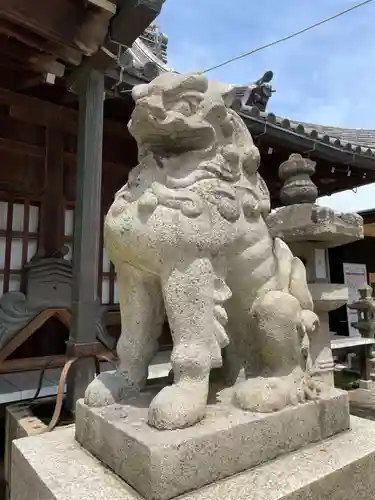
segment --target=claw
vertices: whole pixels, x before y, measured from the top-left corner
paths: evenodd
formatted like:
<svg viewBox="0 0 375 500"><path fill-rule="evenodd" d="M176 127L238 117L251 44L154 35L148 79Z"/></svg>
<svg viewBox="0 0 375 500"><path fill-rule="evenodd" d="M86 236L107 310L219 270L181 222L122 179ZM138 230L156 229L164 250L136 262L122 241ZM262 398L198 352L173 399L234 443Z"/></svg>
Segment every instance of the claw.
<svg viewBox="0 0 375 500"><path fill-rule="evenodd" d="M310 400L314 400L318 399L321 390L319 386L313 378L309 375L305 375L302 379L301 382L302 390L305 396L305 399Z"/></svg>
<svg viewBox="0 0 375 500"><path fill-rule="evenodd" d="M309 387L305 386L304 392L305 390L305 395L307 399L312 401L317 399L318 398L317 394L313 389L312 391Z"/></svg>

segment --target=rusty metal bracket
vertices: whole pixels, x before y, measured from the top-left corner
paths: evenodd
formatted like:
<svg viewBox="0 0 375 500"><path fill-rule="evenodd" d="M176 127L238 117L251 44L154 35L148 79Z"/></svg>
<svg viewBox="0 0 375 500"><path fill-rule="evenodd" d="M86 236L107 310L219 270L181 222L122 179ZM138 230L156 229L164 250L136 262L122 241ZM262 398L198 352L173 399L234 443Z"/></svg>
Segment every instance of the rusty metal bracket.
<svg viewBox="0 0 375 500"><path fill-rule="evenodd" d="M73 357L66 362L60 376L54 411L52 418L45 432L51 432L56 426L60 418L64 397L64 390L67 377L71 367L79 360L89 358L93 358L95 364L96 376L100 375L100 361L103 360L112 363L111 359L102 354L82 353L80 355ZM53 362L53 358L46 363L41 372L37 389L34 397L30 400L30 404L36 401L40 393L45 373L49 365Z"/></svg>
<svg viewBox="0 0 375 500"><path fill-rule="evenodd" d="M64 389L67 377L70 370L74 363L81 359L90 357L94 358L96 373L97 377L100 373L100 365L99 360L97 355L92 354L90 355L84 355L80 357L73 358L67 361L62 371L59 382L54 412L51 420L47 428L46 432L51 432L56 426L60 418L63 403L64 395Z"/></svg>

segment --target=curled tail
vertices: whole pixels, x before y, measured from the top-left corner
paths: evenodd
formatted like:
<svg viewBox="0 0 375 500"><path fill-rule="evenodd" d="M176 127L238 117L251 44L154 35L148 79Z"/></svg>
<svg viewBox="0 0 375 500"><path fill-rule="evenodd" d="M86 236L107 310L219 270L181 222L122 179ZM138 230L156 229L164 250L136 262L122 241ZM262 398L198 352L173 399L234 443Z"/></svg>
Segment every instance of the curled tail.
<svg viewBox="0 0 375 500"><path fill-rule="evenodd" d="M299 258L294 256L285 242L278 238L275 238L274 243L274 254L276 259L277 277L279 286L283 292L288 292L298 300L302 309L313 310L313 302L311 294L308 287L305 267L303 263Z"/></svg>
<svg viewBox="0 0 375 500"><path fill-rule="evenodd" d="M274 245L274 252L277 263L277 276L279 285L282 290L289 293L299 301L301 308L301 334L307 334L309 338L316 331L319 326L319 318L313 311L314 306L312 297L307 283L306 270L304 264L299 258L294 256L285 242L278 238L275 238Z"/></svg>

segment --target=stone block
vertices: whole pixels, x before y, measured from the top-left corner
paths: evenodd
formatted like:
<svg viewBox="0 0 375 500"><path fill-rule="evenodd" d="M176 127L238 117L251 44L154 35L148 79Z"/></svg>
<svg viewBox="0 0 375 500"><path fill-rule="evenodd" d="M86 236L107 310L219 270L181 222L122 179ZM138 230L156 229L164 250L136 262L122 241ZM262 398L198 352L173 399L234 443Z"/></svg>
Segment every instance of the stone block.
<svg viewBox="0 0 375 500"><path fill-rule="evenodd" d="M247 412L234 407L230 402L231 389L220 394L221 401L207 407L206 418L194 427L172 431L161 431L151 427L147 423L148 407L153 394L149 391L142 394L127 406L115 405L104 408L90 408L79 400L76 410L76 438L82 446L98 458L148 500L166 500L243 471L314 442L318 442L349 428L348 393L333 390L318 401L287 408L277 413L265 414Z"/></svg>
<svg viewBox="0 0 375 500"><path fill-rule="evenodd" d="M5 483L10 484L11 454L12 444L13 440L25 437L37 435L46 431L47 427L43 422L32 413L29 403L20 403L7 406L5 412L5 445L4 468ZM55 399L52 397L51 401Z"/></svg>
<svg viewBox="0 0 375 500"><path fill-rule="evenodd" d="M242 473L181 496L178 500L357 500L375 500L375 422L353 417L351 421L351 430L319 443L313 444ZM20 439L14 442L13 449L11 500L39 499L45 500L140 500L140 496L130 487L80 446L74 439L74 431L69 427L39 436Z"/></svg>

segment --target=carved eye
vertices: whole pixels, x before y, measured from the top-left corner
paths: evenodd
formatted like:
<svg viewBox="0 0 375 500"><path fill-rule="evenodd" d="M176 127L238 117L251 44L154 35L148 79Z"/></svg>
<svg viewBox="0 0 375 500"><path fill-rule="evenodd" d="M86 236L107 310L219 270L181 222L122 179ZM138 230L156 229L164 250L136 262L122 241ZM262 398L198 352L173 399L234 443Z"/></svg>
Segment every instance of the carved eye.
<svg viewBox="0 0 375 500"><path fill-rule="evenodd" d="M194 114L195 113L200 102L198 98L194 98L193 96L189 96L180 101L175 105L174 109L182 114L186 116L190 116Z"/></svg>
<svg viewBox="0 0 375 500"><path fill-rule="evenodd" d="M190 101L179 101L174 108L174 110L186 116L192 115L190 114L192 113L191 104L188 102Z"/></svg>

